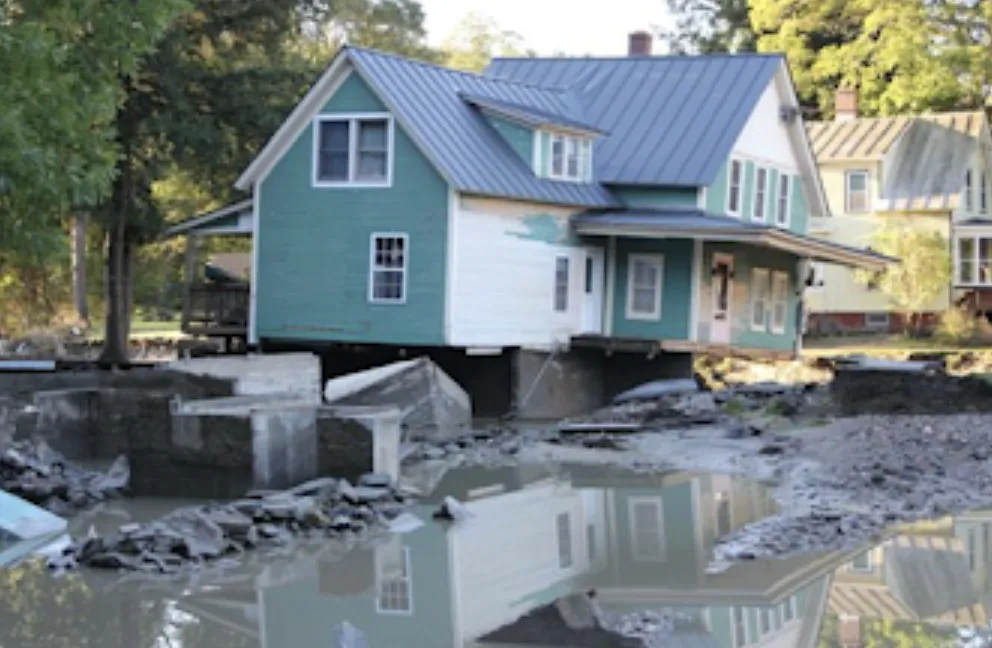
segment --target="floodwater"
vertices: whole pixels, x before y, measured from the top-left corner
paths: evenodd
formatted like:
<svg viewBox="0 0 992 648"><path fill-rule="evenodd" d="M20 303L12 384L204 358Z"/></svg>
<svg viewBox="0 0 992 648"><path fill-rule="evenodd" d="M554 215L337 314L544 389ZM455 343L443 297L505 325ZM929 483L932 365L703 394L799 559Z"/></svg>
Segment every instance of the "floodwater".
<svg viewBox="0 0 992 648"><path fill-rule="evenodd" d="M522 467L419 472L415 479L432 494L412 511L424 524L366 546L345 547L333 541L298 547L273 555L250 554L239 566L214 570L177 582L85 570L57 579L35 562L0 571L0 645L4 648L151 648L313 648L334 646L335 629L344 621L363 633L370 648L427 648L501 646L629 646L629 639L569 628L554 601L594 590L596 605L611 618L648 610L673 621L651 645L684 648L922 646L987 646L992 587L992 510L899 529L880 545L864 550L743 563L716 574L707 569L710 550L718 537L775 512L775 502L761 485L720 475L684 473L642 475L600 468ZM180 502L132 501L93 511L73 521L76 532L147 519L170 510ZM467 503L473 517L451 526L432 521L430 514L447 494Z"/></svg>

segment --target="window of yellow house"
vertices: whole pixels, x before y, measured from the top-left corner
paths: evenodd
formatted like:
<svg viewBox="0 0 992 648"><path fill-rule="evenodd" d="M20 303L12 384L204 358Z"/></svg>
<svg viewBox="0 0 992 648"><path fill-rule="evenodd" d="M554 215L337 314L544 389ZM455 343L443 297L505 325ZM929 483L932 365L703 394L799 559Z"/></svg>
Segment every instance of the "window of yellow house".
<svg viewBox="0 0 992 648"><path fill-rule="evenodd" d="M869 172L866 170L852 170L845 173L845 197L846 211L849 213L865 213L870 211L869 180Z"/></svg>

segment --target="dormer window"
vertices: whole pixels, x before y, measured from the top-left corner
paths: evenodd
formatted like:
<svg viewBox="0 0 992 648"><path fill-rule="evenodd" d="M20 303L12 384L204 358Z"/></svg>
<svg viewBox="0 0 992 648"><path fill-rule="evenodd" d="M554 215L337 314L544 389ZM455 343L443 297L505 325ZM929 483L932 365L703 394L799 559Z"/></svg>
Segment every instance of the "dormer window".
<svg viewBox="0 0 992 648"><path fill-rule="evenodd" d="M321 115L314 121L314 171L313 184L317 187L377 187L388 186L391 182L392 150L393 139L392 120L388 114L359 114L355 115Z"/></svg>
<svg viewBox="0 0 992 648"><path fill-rule="evenodd" d="M553 133L550 137L550 162L547 176L552 179L580 182L590 181L592 176L591 167L591 141L587 138Z"/></svg>

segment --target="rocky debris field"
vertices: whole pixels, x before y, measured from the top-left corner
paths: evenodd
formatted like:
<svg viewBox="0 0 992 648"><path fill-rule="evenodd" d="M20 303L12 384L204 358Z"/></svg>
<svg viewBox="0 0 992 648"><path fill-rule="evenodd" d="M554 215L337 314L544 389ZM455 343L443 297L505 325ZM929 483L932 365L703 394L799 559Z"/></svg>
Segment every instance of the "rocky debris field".
<svg viewBox="0 0 992 648"><path fill-rule="evenodd" d="M90 471L75 465L42 441L18 441L0 445L0 489L63 516L109 498L118 496L127 486L130 476L129 464L126 457L120 456L106 473Z"/></svg>
<svg viewBox="0 0 992 648"><path fill-rule="evenodd" d="M777 471L780 475L776 496L783 506L780 515L755 523L724 539L716 549L717 561L748 559L810 551L853 548L879 538L894 524L934 518L992 505L992 414L974 414L949 416L879 416L842 419L832 425L805 433L789 445L783 445Z"/></svg>
<svg viewBox="0 0 992 648"><path fill-rule="evenodd" d="M345 480L320 478L285 491L260 491L228 504L212 504L183 508L147 524L129 524L121 526L116 533L104 536L93 534L68 546L61 554L50 559L50 567L57 570L71 569L81 565L119 570L171 574L226 558L236 557L249 549L289 544L294 539L318 536L351 539L377 531L386 531L390 521L400 516L410 500L410 494L394 486L388 476L370 473L362 476L355 487Z"/></svg>

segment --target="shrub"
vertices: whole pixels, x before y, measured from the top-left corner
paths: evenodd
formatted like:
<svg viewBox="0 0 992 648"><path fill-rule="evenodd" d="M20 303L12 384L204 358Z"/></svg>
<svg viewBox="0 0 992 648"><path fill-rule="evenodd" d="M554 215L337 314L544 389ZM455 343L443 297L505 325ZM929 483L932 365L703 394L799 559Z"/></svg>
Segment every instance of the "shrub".
<svg viewBox="0 0 992 648"><path fill-rule="evenodd" d="M964 344L977 342L982 330L979 319L972 314L960 308L952 308L943 313L935 332L936 338L943 343Z"/></svg>

